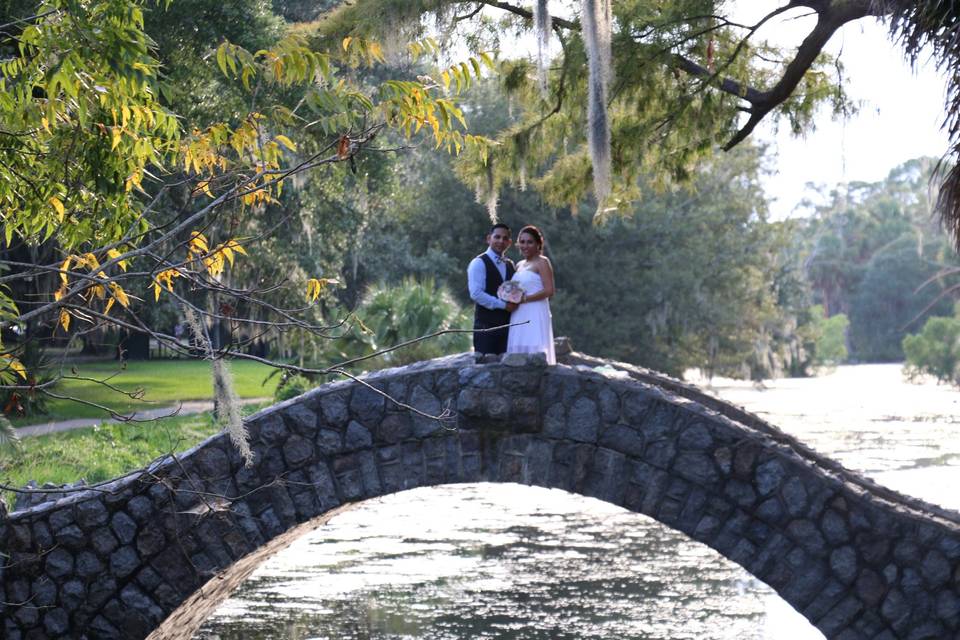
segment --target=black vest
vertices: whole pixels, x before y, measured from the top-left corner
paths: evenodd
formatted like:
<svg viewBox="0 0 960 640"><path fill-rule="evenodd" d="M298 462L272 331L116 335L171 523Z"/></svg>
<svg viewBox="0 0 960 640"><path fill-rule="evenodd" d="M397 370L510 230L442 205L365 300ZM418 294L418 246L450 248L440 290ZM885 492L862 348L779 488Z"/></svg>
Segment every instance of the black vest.
<svg viewBox="0 0 960 640"><path fill-rule="evenodd" d="M504 280L492 259L484 253L478 256L483 262L486 270L484 291L493 297L497 297L497 290ZM475 307L475 319L489 326L505 325L509 323L510 313L504 309L491 310L478 304ZM504 258L507 280L511 279L516 272L512 261Z"/></svg>

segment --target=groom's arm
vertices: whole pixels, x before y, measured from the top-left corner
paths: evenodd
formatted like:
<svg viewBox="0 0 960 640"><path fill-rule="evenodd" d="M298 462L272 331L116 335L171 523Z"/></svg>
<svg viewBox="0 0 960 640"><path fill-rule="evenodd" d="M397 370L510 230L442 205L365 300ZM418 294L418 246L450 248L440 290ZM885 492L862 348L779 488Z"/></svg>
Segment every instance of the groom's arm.
<svg viewBox="0 0 960 640"><path fill-rule="evenodd" d="M498 298L485 292L485 285L486 269L482 259L475 258L469 263L467 272L468 280L468 289L471 299L478 304L491 310L506 309L506 303Z"/></svg>

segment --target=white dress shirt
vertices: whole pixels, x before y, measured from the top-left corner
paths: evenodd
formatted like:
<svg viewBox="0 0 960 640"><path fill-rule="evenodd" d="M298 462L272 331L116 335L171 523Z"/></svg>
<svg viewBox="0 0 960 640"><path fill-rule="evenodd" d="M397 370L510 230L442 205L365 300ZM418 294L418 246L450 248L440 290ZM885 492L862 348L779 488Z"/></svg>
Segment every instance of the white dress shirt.
<svg viewBox="0 0 960 640"><path fill-rule="evenodd" d="M468 288L471 299L483 307L493 310L506 309L506 303L498 298L485 292L486 282L486 267L481 257L476 257L469 263L467 271L468 281ZM506 262L489 247L485 253L494 263L502 278L506 280Z"/></svg>

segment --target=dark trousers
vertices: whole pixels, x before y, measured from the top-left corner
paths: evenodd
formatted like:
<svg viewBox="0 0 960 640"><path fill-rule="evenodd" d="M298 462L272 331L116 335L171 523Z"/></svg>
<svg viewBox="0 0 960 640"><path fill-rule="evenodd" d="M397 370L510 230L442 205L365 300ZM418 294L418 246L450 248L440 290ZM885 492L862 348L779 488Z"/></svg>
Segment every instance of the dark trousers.
<svg viewBox="0 0 960 640"><path fill-rule="evenodd" d="M475 332L473 335L473 343L475 352L485 354L501 354L506 352L508 337L508 328L506 327L493 331ZM474 326L475 330L499 326L509 323L509 319L505 322L500 322L491 324L475 319Z"/></svg>

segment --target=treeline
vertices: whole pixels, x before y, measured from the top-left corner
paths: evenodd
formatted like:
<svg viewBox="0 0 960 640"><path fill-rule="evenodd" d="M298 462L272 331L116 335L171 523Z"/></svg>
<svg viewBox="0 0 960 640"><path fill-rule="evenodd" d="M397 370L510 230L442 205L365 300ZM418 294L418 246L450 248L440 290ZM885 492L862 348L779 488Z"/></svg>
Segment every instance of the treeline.
<svg viewBox="0 0 960 640"><path fill-rule="evenodd" d="M817 207L813 215L798 224L797 242L804 247L804 270L813 301L821 306L825 317L845 316L849 324L846 330L847 362L890 362L904 360L903 341L905 336L919 332L930 316L951 316L955 299L950 290L956 279L950 273L958 264L956 252L942 230L933 210L935 195L931 190L931 174L936 164L935 158L921 158L908 161L892 170L886 179L879 182L841 184L828 194L828 204Z"/></svg>

